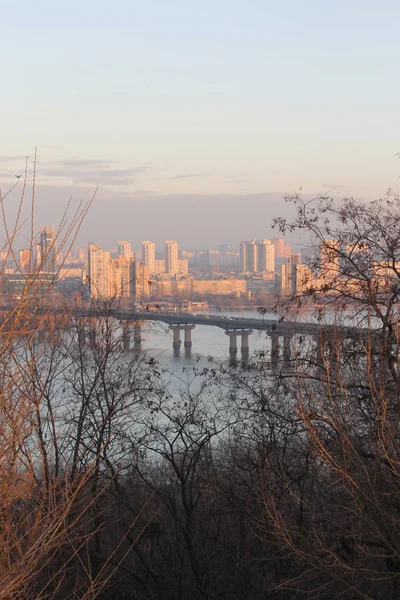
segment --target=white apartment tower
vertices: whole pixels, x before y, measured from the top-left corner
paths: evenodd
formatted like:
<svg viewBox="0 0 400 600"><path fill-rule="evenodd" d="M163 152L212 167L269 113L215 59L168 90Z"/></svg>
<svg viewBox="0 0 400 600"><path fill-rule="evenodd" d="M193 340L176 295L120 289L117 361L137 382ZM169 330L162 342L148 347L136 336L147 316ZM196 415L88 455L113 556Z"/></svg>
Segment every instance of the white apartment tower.
<svg viewBox="0 0 400 600"><path fill-rule="evenodd" d="M168 240L165 243L165 253L166 273L172 277L178 274L179 270L178 249L178 244L176 241Z"/></svg>
<svg viewBox="0 0 400 600"><path fill-rule="evenodd" d="M242 241L240 245L240 273L251 273L274 272L275 268L275 249L270 240L266 240L258 241L253 239L250 242L246 241Z"/></svg>
<svg viewBox="0 0 400 600"><path fill-rule="evenodd" d="M240 244L240 273L252 273L257 272L257 255L256 240L251 240L250 242L246 241L242 241Z"/></svg>
<svg viewBox="0 0 400 600"><path fill-rule="evenodd" d="M275 272L275 248L270 240L265 239L256 244L257 250L257 272Z"/></svg>
<svg viewBox="0 0 400 600"><path fill-rule="evenodd" d="M100 245L94 244L89 244L88 249L88 279L89 283L90 297L95 299L106 298L110 298L112 291L111 260L110 253L101 249Z"/></svg>
<svg viewBox="0 0 400 600"><path fill-rule="evenodd" d="M142 262L149 270L150 275L154 275L156 271L155 262L155 244L150 241L142 241Z"/></svg>
<svg viewBox="0 0 400 600"><path fill-rule="evenodd" d="M123 257L124 259L129 261L132 255L132 251L130 242L125 241L118 241L118 255Z"/></svg>
<svg viewBox="0 0 400 600"><path fill-rule="evenodd" d="M151 283L149 279L150 275L148 266L144 265L143 263L137 262L130 262L130 294L131 298L135 301L139 301L146 300L150 297L151 291Z"/></svg>
<svg viewBox="0 0 400 600"><path fill-rule="evenodd" d="M282 273L284 272L284 278L282 274L282 293L289 295L296 292L296 287L295 283L296 279L296 268L301 262L301 253L291 253L291 255L285 259L285 263L281 265Z"/></svg>
<svg viewBox="0 0 400 600"><path fill-rule="evenodd" d="M121 254L115 259L111 259L111 293L112 297L121 297L126 298L130 296L130 266L132 261L126 260Z"/></svg>

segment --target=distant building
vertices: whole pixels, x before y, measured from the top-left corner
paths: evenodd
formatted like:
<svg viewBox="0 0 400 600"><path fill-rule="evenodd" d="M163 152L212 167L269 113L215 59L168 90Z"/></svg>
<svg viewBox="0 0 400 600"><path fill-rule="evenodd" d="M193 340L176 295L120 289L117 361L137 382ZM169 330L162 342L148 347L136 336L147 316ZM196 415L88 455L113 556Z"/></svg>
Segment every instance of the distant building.
<svg viewBox="0 0 400 600"><path fill-rule="evenodd" d="M140 262L130 262L130 296L134 301L138 301L147 300L150 296L152 283L150 279L150 274L149 267Z"/></svg>
<svg viewBox="0 0 400 600"><path fill-rule="evenodd" d="M340 246L337 241L327 240L320 246L320 267L319 278L324 280L326 282L330 282L340 274Z"/></svg>
<svg viewBox="0 0 400 600"><path fill-rule="evenodd" d="M274 246L271 241L266 239L261 241L253 240L249 241L242 241L240 245L240 272L246 274L252 274L264 272L274 272L275 268L275 251Z"/></svg>
<svg viewBox="0 0 400 600"><path fill-rule="evenodd" d="M40 259L39 263L41 271L51 273L55 273L57 269L56 268L56 238L54 230L54 226L42 226L40 229Z"/></svg>
<svg viewBox="0 0 400 600"><path fill-rule="evenodd" d="M35 270L36 270L40 269L41 265L41 244L39 243L35 245Z"/></svg>
<svg viewBox="0 0 400 600"><path fill-rule="evenodd" d="M118 256L122 256L125 260L129 261L131 258L132 254L132 250L131 245L129 242L125 241L118 241Z"/></svg>
<svg viewBox="0 0 400 600"><path fill-rule="evenodd" d="M88 273L87 275L89 286L90 297L95 299L120 298L129 298L131 295L131 280L132 266L136 263L131 259L127 259L121 254L116 258L111 258L110 252L101 249L101 246L96 244L89 244L88 251ZM126 245L124 250L127 251Z"/></svg>
<svg viewBox="0 0 400 600"><path fill-rule="evenodd" d="M111 261L110 252L102 250L100 245L90 243L88 247L88 278L90 297L94 299L103 298L105 299L111 297L112 288L111 265Z"/></svg>
<svg viewBox="0 0 400 600"><path fill-rule="evenodd" d="M116 259L111 259L111 297L117 297L130 298L130 270L131 260L126 259L121 255Z"/></svg>
<svg viewBox="0 0 400 600"><path fill-rule="evenodd" d="M145 266L149 268L150 275L154 275L156 273L155 258L155 244L150 241L142 241L142 261Z"/></svg>
<svg viewBox="0 0 400 600"><path fill-rule="evenodd" d="M25 294L36 296L48 294L49 290L52 290L55 282L55 277L53 273L45 272L36 273L32 276L28 274L24 274L19 272L15 272L11 273L3 273L0 278L1 282L1 290L3 295L16 299L20 298Z"/></svg>
<svg viewBox="0 0 400 600"><path fill-rule="evenodd" d="M70 278L79 278L82 282L83 280L82 275L83 269L80 267L66 267L64 266L59 269L58 277L60 282L61 281Z"/></svg>
<svg viewBox="0 0 400 600"><path fill-rule="evenodd" d="M165 273L166 271L166 262L163 258L162 260L155 260L155 274L157 275L161 275Z"/></svg>
<svg viewBox="0 0 400 600"><path fill-rule="evenodd" d="M31 268L31 251L28 247L27 249L23 249L19 251L19 260L18 269L20 273L26 274L30 272Z"/></svg>
<svg viewBox="0 0 400 600"><path fill-rule="evenodd" d="M239 297L246 294L247 290L247 282L243 279L224 279L216 280L212 279L202 280L196 280L192 278L188 278L174 281L168 280L163 280L154 282L154 289L151 294L158 298L169 297L183 297L191 299L193 295L201 296L208 295L229 295Z"/></svg>
<svg viewBox="0 0 400 600"><path fill-rule="evenodd" d="M301 253L291 253L291 255L285 259L285 262L281 265L282 281L282 295L290 295L296 292L294 282L295 278L296 266L300 264L301 260Z"/></svg>
<svg viewBox="0 0 400 600"><path fill-rule="evenodd" d="M178 255L178 245L176 241L166 240L165 243L165 271L168 275L172 277L178 274L179 270Z"/></svg>
<svg viewBox="0 0 400 600"><path fill-rule="evenodd" d="M79 248L79 246L76 250L76 254L75 255L77 260L81 262L84 262L86 258L86 252L84 248Z"/></svg>
<svg viewBox="0 0 400 600"><path fill-rule="evenodd" d="M274 291L278 296L282 296L285 295L285 288L286 270L286 266L283 264L278 272L275 273L274 282Z"/></svg>
<svg viewBox="0 0 400 600"><path fill-rule="evenodd" d="M257 272L275 272L275 250L273 245L270 240L265 239L256 244L257 250Z"/></svg>
<svg viewBox="0 0 400 600"><path fill-rule="evenodd" d="M178 260L178 274L181 276L186 276L188 273L188 260L186 259L181 259L183 260Z"/></svg>
<svg viewBox="0 0 400 600"><path fill-rule="evenodd" d="M239 268L239 253L227 250L225 253L220 250L209 249L211 250L202 250L195 252L182 251L182 258L187 259L189 268L199 269L207 271L218 272L222 272L237 271Z"/></svg>
<svg viewBox="0 0 400 600"><path fill-rule="evenodd" d="M189 261L195 258L198 253L199 252L184 250L182 250L181 255L183 259L188 259Z"/></svg>
<svg viewBox="0 0 400 600"><path fill-rule="evenodd" d="M86 281L86 274L83 268L78 266L68 267L63 266L59 269L58 274L59 279L57 283L57 290L61 293L66 296L70 296L75 292L83 295L84 289L84 285Z"/></svg>
<svg viewBox="0 0 400 600"><path fill-rule="evenodd" d="M314 274L308 266L304 264L298 264L294 266L293 273L293 280L292 282L293 290L296 294L300 294L305 292L315 287L316 283L317 283Z"/></svg>
<svg viewBox="0 0 400 600"><path fill-rule="evenodd" d="M248 273L252 273L256 272L257 259L256 256L256 240L251 240L250 242L246 241L242 241L240 244L240 272L245 274Z"/></svg>
<svg viewBox="0 0 400 600"><path fill-rule="evenodd" d="M291 249L290 245L285 243L284 238L279 237L281 238L275 237L277 238L272 238L271 241L274 246L275 250L275 258L278 259L284 259L289 257L291 253Z"/></svg>

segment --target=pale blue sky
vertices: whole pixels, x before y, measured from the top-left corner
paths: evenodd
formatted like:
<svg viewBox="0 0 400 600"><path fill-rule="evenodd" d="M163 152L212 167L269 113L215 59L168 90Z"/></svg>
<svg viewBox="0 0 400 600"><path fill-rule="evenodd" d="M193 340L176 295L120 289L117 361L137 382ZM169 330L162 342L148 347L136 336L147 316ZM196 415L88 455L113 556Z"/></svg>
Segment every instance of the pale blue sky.
<svg viewBox="0 0 400 600"><path fill-rule="evenodd" d="M309 194L333 189L338 193L373 196L398 183L400 164L395 155L400 149L400 84L399 80L400 34L400 2L369 0L280 0L134 1L72 1L66 2L20 0L2 4L0 45L1 57L1 124L0 180L3 188L21 164L21 159L5 159L30 154L36 144L39 149L39 182L43 188L76 190L79 194L99 182L101 202L118 198L137 200L152 196L189 194L216 196L223 194L239 195L292 192L301 186Z"/></svg>

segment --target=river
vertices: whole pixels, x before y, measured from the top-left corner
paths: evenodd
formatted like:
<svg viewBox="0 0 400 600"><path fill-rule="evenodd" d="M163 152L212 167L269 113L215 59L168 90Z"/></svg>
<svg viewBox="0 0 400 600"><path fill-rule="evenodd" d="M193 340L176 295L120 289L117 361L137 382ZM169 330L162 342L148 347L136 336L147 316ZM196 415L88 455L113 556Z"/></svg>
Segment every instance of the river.
<svg viewBox="0 0 400 600"><path fill-rule="evenodd" d="M229 362L229 339L222 328L213 326L197 325L192 332L192 347L189 354L182 343L179 353L175 352L172 345L172 333L166 324L151 322L145 322L142 327L142 350L146 355L157 359L162 367L178 375L192 367L205 365L209 356L220 362ZM265 331L254 331L249 337L250 358L255 351L270 349L270 341ZM223 311L218 316L266 319L277 319L276 314L268 313L264 317L255 311L237 311L233 312ZM238 359L240 359L240 338L238 338ZM208 313L202 309L201 314L215 314L211 311Z"/></svg>

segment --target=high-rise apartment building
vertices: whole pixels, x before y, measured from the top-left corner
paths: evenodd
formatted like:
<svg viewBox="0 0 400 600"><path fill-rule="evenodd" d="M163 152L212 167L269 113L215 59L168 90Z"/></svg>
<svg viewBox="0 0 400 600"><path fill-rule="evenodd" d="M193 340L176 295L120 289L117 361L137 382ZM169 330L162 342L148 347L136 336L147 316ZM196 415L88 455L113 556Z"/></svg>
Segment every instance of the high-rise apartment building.
<svg viewBox="0 0 400 600"><path fill-rule="evenodd" d="M111 297L126 298L130 297L130 269L131 261L126 259L121 255L116 259L111 259Z"/></svg>
<svg viewBox="0 0 400 600"><path fill-rule="evenodd" d="M250 242L242 241L240 245L240 273L250 273L273 272L275 269L275 252L274 247L270 240L264 240L260 241L252 240Z"/></svg>
<svg viewBox="0 0 400 600"><path fill-rule="evenodd" d="M54 273L56 272L56 238L54 230L54 226L42 226L40 229L40 259L41 271L45 272Z"/></svg>
<svg viewBox="0 0 400 600"><path fill-rule="evenodd" d="M160 275L165 274L166 270L166 263L165 259L161 259L163 260L155 260L155 273L156 275Z"/></svg>
<svg viewBox="0 0 400 600"><path fill-rule="evenodd" d="M291 255L285 259L285 262L281 265L284 275L282 281L282 294L290 295L296 291L295 286L296 272L296 268L301 262L301 253L291 253Z"/></svg>
<svg viewBox="0 0 400 600"><path fill-rule="evenodd" d="M41 264L41 247L40 243L37 243L35 246L35 269L39 269L39 268Z"/></svg>
<svg viewBox="0 0 400 600"><path fill-rule="evenodd" d="M257 260L257 272L275 272L275 248L270 240L264 239L256 244Z"/></svg>
<svg viewBox="0 0 400 600"><path fill-rule="evenodd" d="M19 251L19 263L18 267L20 272L24 274L30 273L29 272L31 268L31 250L28 248Z"/></svg>
<svg viewBox="0 0 400 600"><path fill-rule="evenodd" d="M178 245L176 241L166 240L165 243L165 255L166 269L166 273L172 277L178 274L179 270L178 253Z"/></svg>
<svg viewBox="0 0 400 600"><path fill-rule="evenodd" d="M124 259L129 261L132 255L132 251L130 242L125 241L118 241L118 255L123 257Z"/></svg>
<svg viewBox="0 0 400 600"><path fill-rule="evenodd" d="M289 257L291 253L291 249L290 245L285 243L284 238L272 238L271 242L274 246L275 250L275 258L279 260L280 259L288 258Z"/></svg>
<svg viewBox="0 0 400 600"><path fill-rule="evenodd" d="M76 259L81 262L84 262L86 257L86 253L84 248L79 248L79 246L76 250Z"/></svg>
<svg viewBox="0 0 400 600"><path fill-rule="evenodd" d="M149 273L152 275L156 273L155 260L155 244L150 241L142 241L142 262L145 266L149 268Z"/></svg>
<svg viewBox="0 0 400 600"><path fill-rule="evenodd" d="M274 290L277 295L282 296L286 294L286 279L287 281L286 272L286 266L287 265L283 264L278 267L278 268L275 274Z"/></svg>
<svg viewBox="0 0 400 600"><path fill-rule="evenodd" d="M178 265L179 269L178 274L182 276L184 276L188 275L188 260L186 259L181 259L183 260L178 260Z"/></svg>
<svg viewBox="0 0 400 600"><path fill-rule="evenodd" d="M90 297L95 299L108 298L112 295L112 281L111 260L110 253L101 249L100 245L94 244L89 244L88 249L88 278L90 294Z"/></svg>
<svg viewBox="0 0 400 600"><path fill-rule="evenodd" d="M256 240L251 240L250 242L246 241L242 241L240 244L240 273L252 273L257 272L257 257Z"/></svg>
<svg viewBox="0 0 400 600"><path fill-rule="evenodd" d="M308 266L302 263L295 265L294 264L292 274L293 272L292 287L294 293L300 294L310 289L310 287L314 286L318 283L315 280L314 274Z"/></svg>
<svg viewBox="0 0 400 600"><path fill-rule="evenodd" d="M130 262L130 294L131 298L135 301L140 301L148 299L150 297L151 289L151 285L149 267L140 262Z"/></svg>

